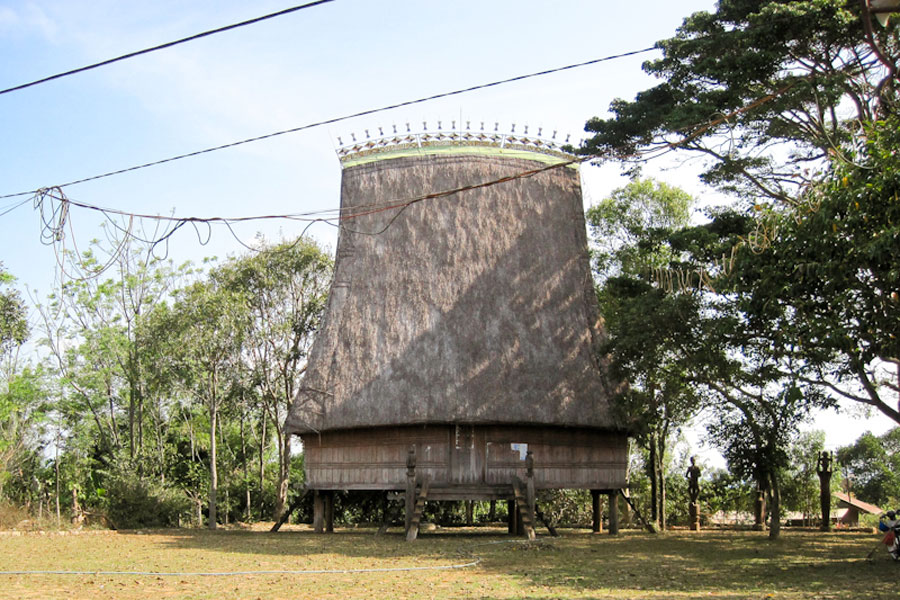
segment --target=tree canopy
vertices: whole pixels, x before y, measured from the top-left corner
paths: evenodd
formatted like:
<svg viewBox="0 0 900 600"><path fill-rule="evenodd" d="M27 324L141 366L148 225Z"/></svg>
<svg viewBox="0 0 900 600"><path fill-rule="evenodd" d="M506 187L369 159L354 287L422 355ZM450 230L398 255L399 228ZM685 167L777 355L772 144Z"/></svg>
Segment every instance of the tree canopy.
<svg viewBox="0 0 900 600"><path fill-rule="evenodd" d="M658 85L637 94L634 100L617 99L609 107L613 117L589 119L585 130L593 134L579 151L606 160L640 161L674 149L708 158L704 180L750 197L793 201L816 176L816 170L826 156L854 143L861 122L871 122L890 112L895 102L895 82L898 47L897 29L872 27L872 17L854 0L719 0L715 12L698 12L686 18L674 37L656 43L664 57L644 63L644 71L662 80Z"/></svg>

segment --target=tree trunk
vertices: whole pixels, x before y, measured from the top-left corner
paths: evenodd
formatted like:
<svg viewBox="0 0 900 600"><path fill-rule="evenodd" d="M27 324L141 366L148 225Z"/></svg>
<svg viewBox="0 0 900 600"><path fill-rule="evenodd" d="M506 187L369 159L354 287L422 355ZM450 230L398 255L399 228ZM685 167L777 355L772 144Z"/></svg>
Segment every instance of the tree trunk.
<svg viewBox="0 0 900 600"><path fill-rule="evenodd" d="M659 463L657 466L657 471L659 478L659 523L661 531L665 531L667 518L666 511L666 479L664 469L665 440L661 439L657 454L657 459Z"/></svg>
<svg viewBox="0 0 900 600"><path fill-rule="evenodd" d="M217 438L216 434L217 424L217 409L215 400L211 398L209 406L210 428L210 468L209 509L209 522L208 527L212 530L216 529L217 522L217 493L218 489L217 472Z"/></svg>
<svg viewBox="0 0 900 600"><path fill-rule="evenodd" d="M769 535L770 539L776 539L779 537L781 528L781 516L780 491L777 474L773 474L770 478L770 495L771 499L770 508L770 526Z"/></svg>
<svg viewBox="0 0 900 600"><path fill-rule="evenodd" d="M250 484L249 467L247 457L247 452L245 430L245 423L244 412L241 410L240 423L240 436L242 459L242 466L245 490L245 521L249 522L251 519L251 497Z"/></svg>
<svg viewBox="0 0 900 600"><path fill-rule="evenodd" d="M261 413L261 432L259 440L258 465L258 472L259 496L260 510L259 514L262 519L264 504L264 487L265 469L264 458L267 430L267 420L265 412Z"/></svg>
<svg viewBox="0 0 900 600"><path fill-rule="evenodd" d="M286 507L286 503L289 483L291 454L290 436L283 433L279 427L277 430L277 434L279 445L279 469L276 496L276 500L273 518L278 523Z"/></svg>
<svg viewBox="0 0 900 600"><path fill-rule="evenodd" d="M658 466L657 456L656 433L651 433L649 440L649 472L651 491L651 506L650 517L652 522L658 527L659 523L658 502L658 483L659 479L657 470Z"/></svg>
<svg viewBox="0 0 900 600"><path fill-rule="evenodd" d="M61 527L60 497L60 480L59 457L59 447L60 439L59 432L57 432L57 437L55 449L55 502L57 523L57 527Z"/></svg>

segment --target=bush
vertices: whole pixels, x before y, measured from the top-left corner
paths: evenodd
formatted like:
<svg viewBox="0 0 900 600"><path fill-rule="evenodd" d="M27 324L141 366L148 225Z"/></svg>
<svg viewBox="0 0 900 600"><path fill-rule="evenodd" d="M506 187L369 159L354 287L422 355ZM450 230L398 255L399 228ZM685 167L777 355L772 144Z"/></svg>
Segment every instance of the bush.
<svg viewBox="0 0 900 600"><path fill-rule="evenodd" d="M110 480L107 490L107 516L113 528L123 529L173 527L180 526L182 519L190 520L191 503L183 493L137 477L131 474L119 474Z"/></svg>
<svg viewBox="0 0 900 600"><path fill-rule="evenodd" d="M8 530L13 529L22 522L31 518L28 513L24 508L5 502L0 502L0 530Z"/></svg>

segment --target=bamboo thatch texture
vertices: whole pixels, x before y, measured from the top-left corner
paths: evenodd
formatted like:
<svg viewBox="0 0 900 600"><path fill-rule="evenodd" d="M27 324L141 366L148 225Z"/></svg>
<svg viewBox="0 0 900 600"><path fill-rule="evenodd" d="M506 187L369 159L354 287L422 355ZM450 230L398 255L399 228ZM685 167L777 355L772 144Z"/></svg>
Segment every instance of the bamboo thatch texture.
<svg viewBox="0 0 900 600"><path fill-rule="evenodd" d="M621 429L611 418L608 401L613 390L594 354L601 332L589 267L579 173L573 168L558 168L529 177L343 221L336 252L335 277L322 327L312 347L305 379L286 422L293 434L364 427L435 423L556 425ZM343 215L356 214L363 207L394 203L433 192L491 181L540 166L534 161L493 156L422 156L381 160L348 168L343 171L341 203Z"/></svg>

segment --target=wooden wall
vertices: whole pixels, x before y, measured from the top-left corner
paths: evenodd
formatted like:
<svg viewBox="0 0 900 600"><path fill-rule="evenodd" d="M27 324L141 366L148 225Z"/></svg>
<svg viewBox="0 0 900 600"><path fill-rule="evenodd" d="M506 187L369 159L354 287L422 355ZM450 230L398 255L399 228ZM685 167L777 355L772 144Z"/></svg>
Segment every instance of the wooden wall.
<svg viewBox="0 0 900 600"><path fill-rule="evenodd" d="M546 427L461 425L431 425L334 431L302 435L307 486L314 489L351 489L400 490L406 487L407 456L410 446L416 449L416 472L419 479L428 478L434 487L461 487L475 491L510 485L514 475L524 476L526 450L532 450L535 467L535 484L538 489L560 488L619 489L625 486L627 447L625 434L594 429Z"/></svg>

